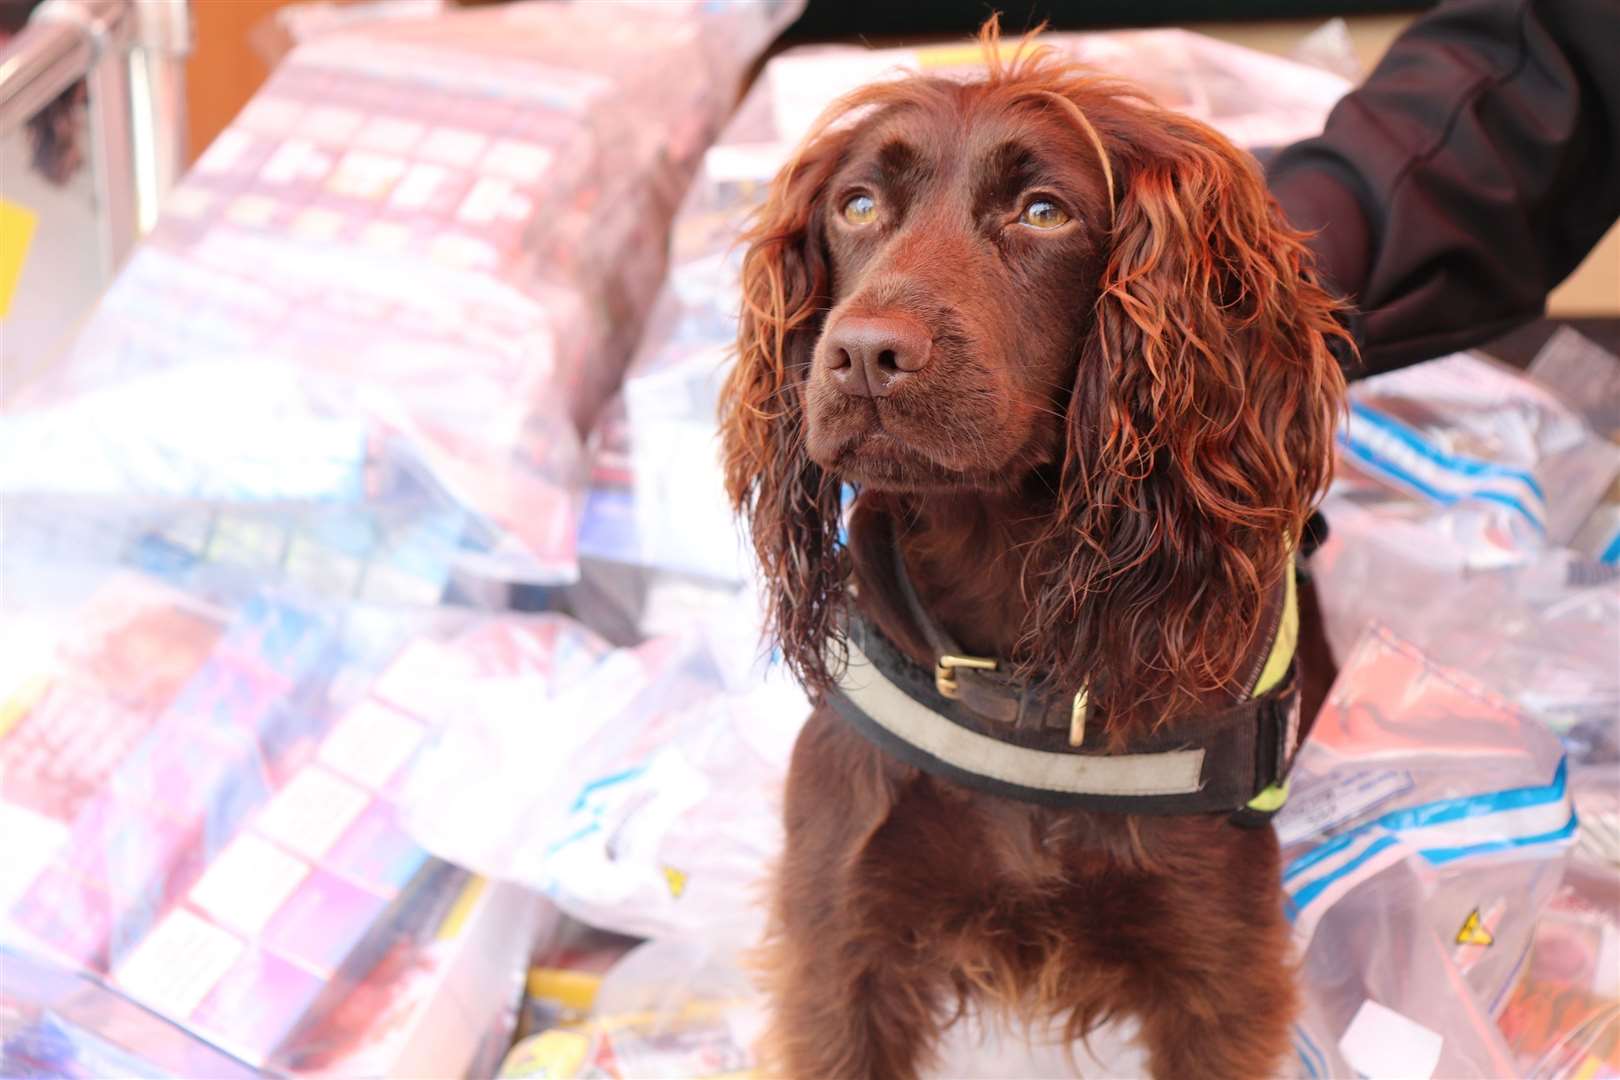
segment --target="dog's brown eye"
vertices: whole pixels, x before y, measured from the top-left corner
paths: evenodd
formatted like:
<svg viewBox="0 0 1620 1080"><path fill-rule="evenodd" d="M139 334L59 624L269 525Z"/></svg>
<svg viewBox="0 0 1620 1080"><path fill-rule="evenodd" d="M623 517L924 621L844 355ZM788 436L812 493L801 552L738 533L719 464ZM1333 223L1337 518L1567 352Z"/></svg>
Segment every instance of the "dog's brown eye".
<svg viewBox="0 0 1620 1080"><path fill-rule="evenodd" d="M1020 222L1038 229L1055 229L1067 223L1070 219L1069 214L1056 204L1047 200L1034 200L1025 207L1020 217Z"/></svg>
<svg viewBox="0 0 1620 1080"><path fill-rule="evenodd" d="M856 225L864 225L873 222L877 216L877 207L874 199L868 195L858 194L847 200L843 206L842 213L845 219L850 223Z"/></svg>

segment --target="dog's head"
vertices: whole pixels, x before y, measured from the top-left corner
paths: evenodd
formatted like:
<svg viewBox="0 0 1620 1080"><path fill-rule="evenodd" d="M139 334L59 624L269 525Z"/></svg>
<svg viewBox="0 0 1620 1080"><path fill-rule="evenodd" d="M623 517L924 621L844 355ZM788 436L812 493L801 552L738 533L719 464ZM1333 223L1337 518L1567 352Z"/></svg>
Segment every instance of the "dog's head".
<svg viewBox="0 0 1620 1080"><path fill-rule="evenodd" d="M788 661L813 686L827 679L822 657L848 572L836 543L842 482L922 500L937 492L983 491L1025 500L1046 524L1024 585L1033 602L1022 660L1063 681L1130 685L1138 698L1220 681L1234 630L1257 620L1257 598L1276 576L1330 472L1331 437L1344 386L1327 340L1339 335L1332 300L1315 285L1301 237L1281 222L1254 162L1205 125L1151 105L1124 85L1092 77L1035 48L1002 61L992 27L987 27L987 76L971 84L921 77L867 87L836 103L778 178L748 238L738 359L723 406L729 493L747 514L772 593L776 629ZM1105 618L1115 639L1085 632Z"/></svg>

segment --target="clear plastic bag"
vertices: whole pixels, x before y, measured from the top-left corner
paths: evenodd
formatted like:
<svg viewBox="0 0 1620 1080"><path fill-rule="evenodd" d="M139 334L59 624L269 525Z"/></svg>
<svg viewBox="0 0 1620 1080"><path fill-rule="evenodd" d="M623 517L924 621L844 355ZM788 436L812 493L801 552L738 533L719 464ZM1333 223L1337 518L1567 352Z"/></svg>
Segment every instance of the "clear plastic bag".
<svg viewBox="0 0 1620 1080"><path fill-rule="evenodd" d="M1296 1057L1282 1067L1288 1076L1512 1076L1540 1041L1505 1033L1515 999L1544 992L1519 982L1543 910L1563 910L1559 884L1577 831L1567 767L1558 739L1512 704L1379 628L1368 632L1353 650L1294 775L1292 796L1276 823L1285 858L1284 889L1300 952L1304 1013L1295 1032ZM744 956L757 923L628 917L634 904L661 905L651 891L624 894L619 906L579 894L571 901L582 915L664 935L631 955L607 981L625 992L599 995L596 1025L535 1049L535 1062L567 1059L576 1076L702 1076L746 1067L764 1003L751 986ZM1139 1076L1146 1067L1133 1021L1095 1031L1085 1046L1065 1047L1048 1031L973 1012L946 1031L936 1076L1059 1076ZM1602 1001L1555 1023L1550 1038L1605 1054ZM643 802L678 795L684 787L657 773L656 754L640 775L660 782L636 793ZM618 849L623 860L656 872L662 849L628 840ZM1601 987L1603 945L1578 974ZM735 826L718 819L706 828L712 843L728 843Z"/></svg>
<svg viewBox="0 0 1620 1080"><path fill-rule="evenodd" d="M1555 394L1514 371L1472 354L1456 354L1358 382L1352 392L1350 422L1338 441L1341 452L1334 498L1374 507L1392 517L1418 521L1446 547L1439 554L1470 568L1513 565L1551 547L1566 546L1620 470L1620 448L1594 433L1582 417Z"/></svg>
<svg viewBox="0 0 1620 1080"><path fill-rule="evenodd" d="M1333 536L1311 564L1321 586L1329 634L1338 655L1344 655L1369 620L1382 620L1438 661L1462 669L1565 732L1575 731L1603 759L1602 745L1615 746L1615 735L1602 736L1620 714L1620 574L1571 551L1554 549L1511 567L1461 572L1453 565L1432 565L1426 559L1441 543L1424 544L1430 537L1424 529L1337 500L1329 509Z"/></svg>
<svg viewBox="0 0 1620 1080"><path fill-rule="evenodd" d="M1365 381L1354 388L1351 423L1342 436L1338 474L1323 508L1331 528L1331 538L1313 560L1331 642L1342 657L1371 619L1383 621L1435 660L1467 672L1564 731L1576 731L1579 745L1613 746L1620 697L1620 574L1585 550L1570 548L1620 469L1620 448L1598 436L1572 407L1529 378L1477 357L1456 355Z"/></svg>
<svg viewBox="0 0 1620 1080"><path fill-rule="evenodd" d="M783 672L759 664L755 599L750 594L678 633L605 654L592 668L548 693L528 695L522 714L461 707L417 765L406 790L409 822L418 841L445 858L540 889L571 915L599 927L637 936L662 937L757 930L762 919L758 886L780 841L780 790L793 740L809 711L805 697Z"/></svg>
<svg viewBox="0 0 1620 1080"><path fill-rule="evenodd" d="M440 490L506 542L458 555L487 576L553 582L572 579L582 473L581 439L619 380L662 272L665 238L675 199L727 111L748 62L798 10L795 4L668 4L620 5L530 3L451 11L434 18L378 21L318 35L293 52L175 191L154 233L137 251L72 346L27 386L9 386L0 429L0 491L255 505L389 503L401 475Z"/></svg>
<svg viewBox="0 0 1620 1080"><path fill-rule="evenodd" d="M463 1070L489 1031L512 1023L523 959L546 906L535 894L473 881L411 841L396 810L403 770L430 735L430 707L453 697L476 676L479 658L537 654L566 667L570 638L548 637L546 620L488 619L441 608L367 606L355 592L325 596L295 573L277 585L250 558L297 540L299 569L342 558L354 535L296 531L291 520L258 524L269 531L217 530L205 557L151 564L172 571L162 578L132 562L176 524L135 514L82 536L7 516L5 642L26 642L0 668L0 817L8 855L0 866L0 940L87 975L109 995L232 1056L244 1071L293 1069L318 1058L310 1041L319 1030L328 1057L337 1044L395 1071L381 1046L394 1036L436 1069ZM96 1039L161 1062L167 1038L81 1016L58 1044L63 1054ZM406 550L382 536L381 553L357 578L378 583L410 566ZM390 1029L367 1026L378 1014L346 1015L347 1001L393 994ZM424 651L463 659L437 665L434 679L414 683L397 669ZM465 1027L422 1018L445 1008L446 993L457 999ZM51 562L35 562L39 545L54 537L60 544ZM515 964L510 996L499 998L499 973Z"/></svg>
<svg viewBox="0 0 1620 1080"><path fill-rule="evenodd" d="M7 977L0 981L0 1077L38 1077L53 1080L102 1080L107 1077L156 1078L171 1076L205 1076L222 1080L247 1080L265 1075L148 1011L81 972L72 971L41 957L0 945L0 967Z"/></svg>
<svg viewBox="0 0 1620 1080"><path fill-rule="evenodd" d="M1352 651L1292 775L1292 796L1275 823L1284 848L1284 887L1303 962L1308 1007L1295 1035L1304 1074L1315 1076L1513 1076L1516 1062L1494 1020L1515 982L1542 911L1560 882L1577 827L1562 748L1552 732L1467 677L1437 665L1383 628L1373 628Z"/></svg>
<svg viewBox="0 0 1620 1080"><path fill-rule="evenodd" d="M1594 431L1613 442L1620 443L1620 358L1604 349L1569 326L1561 326L1538 352L1528 369L1529 376L1562 396L1567 404L1582 414Z"/></svg>
<svg viewBox="0 0 1620 1080"><path fill-rule="evenodd" d="M753 1065L753 1045L762 1029L764 1017L751 983L733 964L730 948L695 937L678 940L649 942L629 952L604 978L593 1009L592 1027L605 1046L595 1055L599 1061L611 1055L615 1074L628 1078L743 1075Z"/></svg>
<svg viewBox="0 0 1620 1080"><path fill-rule="evenodd" d="M1577 862L1549 903L1536 930L1521 979L1498 1019L1514 1057L1519 1075L1544 1080L1572 1080L1620 1075L1620 868L1585 868Z"/></svg>

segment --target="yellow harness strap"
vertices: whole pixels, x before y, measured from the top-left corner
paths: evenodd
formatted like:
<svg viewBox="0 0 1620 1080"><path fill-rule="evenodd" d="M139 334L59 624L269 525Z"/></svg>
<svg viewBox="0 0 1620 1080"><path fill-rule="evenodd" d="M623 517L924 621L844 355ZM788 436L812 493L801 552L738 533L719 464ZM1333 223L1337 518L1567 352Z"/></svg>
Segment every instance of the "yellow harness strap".
<svg viewBox="0 0 1620 1080"><path fill-rule="evenodd" d="M1297 649L1300 625L1296 574L1292 567L1286 573L1284 606L1276 635L1254 691L1256 697L1276 687L1286 674ZM1286 779L1280 784L1270 785L1247 804L1250 809L1265 813L1273 813L1283 806L1288 796L1288 783Z"/></svg>

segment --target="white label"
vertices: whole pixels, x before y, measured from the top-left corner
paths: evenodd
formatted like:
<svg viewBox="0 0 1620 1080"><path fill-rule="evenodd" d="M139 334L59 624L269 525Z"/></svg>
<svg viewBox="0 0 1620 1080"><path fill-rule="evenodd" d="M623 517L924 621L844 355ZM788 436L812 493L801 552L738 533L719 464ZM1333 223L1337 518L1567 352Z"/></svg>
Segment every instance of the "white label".
<svg viewBox="0 0 1620 1080"><path fill-rule="evenodd" d="M1362 1076L1375 1080L1418 1078L1428 1080L1438 1067L1444 1040L1440 1034L1399 1013L1371 1000L1365 1000L1338 1043L1346 1061Z"/></svg>
<svg viewBox="0 0 1620 1080"><path fill-rule="evenodd" d="M1386 770L1358 774L1345 779L1330 777L1294 794L1276 818L1276 831L1280 845L1285 847L1327 831L1362 815L1374 807L1411 788L1414 784L1410 773L1403 770Z"/></svg>
<svg viewBox="0 0 1620 1080"><path fill-rule="evenodd" d="M517 140L504 139L496 142L483 159L481 172L506 178L524 184L531 184L539 180L549 166L552 156L549 150L539 145Z"/></svg>
<svg viewBox="0 0 1620 1080"><path fill-rule="evenodd" d="M349 711L324 742L319 753L320 762L372 789L382 789L420 744L427 732L422 725L375 701L365 701Z"/></svg>
<svg viewBox="0 0 1620 1080"><path fill-rule="evenodd" d="M190 901L222 924L250 936L259 932L308 874L308 865L253 834L239 836L212 863L190 893Z"/></svg>
<svg viewBox="0 0 1620 1080"><path fill-rule="evenodd" d="M349 151L340 160L336 171L326 185L335 192L363 199L376 200L382 199L405 172L408 163L399 157L364 151Z"/></svg>
<svg viewBox="0 0 1620 1080"><path fill-rule="evenodd" d="M874 82L896 80L917 68L917 53L910 49L838 52L800 56L789 53L773 59L766 69L765 78L770 87L776 133L784 142L797 143L827 106L840 95Z"/></svg>
<svg viewBox="0 0 1620 1080"><path fill-rule="evenodd" d="M186 1017L231 968L243 950L243 943L226 931L182 908L172 912L148 935L116 973L114 981L145 1005L178 1018Z"/></svg>
<svg viewBox="0 0 1620 1080"><path fill-rule="evenodd" d="M704 156L704 171L709 179L721 183L751 181L769 181L788 160L794 145L785 141L757 143L715 145Z"/></svg>
<svg viewBox="0 0 1620 1080"><path fill-rule="evenodd" d="M488 142L487 137L474 131L452 128L437 128L430 132L416 151L419 157L452 165L468 166L485 148Z"/></svg>
<svg viewBox="0 0 1620 1080"><path fill-rule="evenodd" d="M305 767L270 802L260 814L255 823L258 830L311 859L319 859L371 802L371 796L364 790L320 767Z"/></svg>

